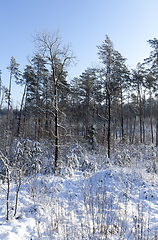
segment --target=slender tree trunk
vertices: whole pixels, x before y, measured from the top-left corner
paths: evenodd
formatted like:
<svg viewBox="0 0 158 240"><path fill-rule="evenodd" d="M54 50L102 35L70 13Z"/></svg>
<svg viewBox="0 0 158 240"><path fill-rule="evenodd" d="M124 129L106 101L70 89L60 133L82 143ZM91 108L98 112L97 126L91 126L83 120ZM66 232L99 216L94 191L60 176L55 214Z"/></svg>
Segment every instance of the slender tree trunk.
<svg viewBox="0 0 158 240"><path fill-rule="evenodd" d="M55 112L55 168L54 173L56 171L58 158L58 114L56 109Z"/></svg>
<svg viewBox="0 0 158 240"><path fill-rule="evenodd" d="M140 114L140 143L142 143L142 120L141 111Z"/></svg>
<svg viewBox="0 0 158 240"><path fill-rule="evenodd" d="M18 205L18 197L21 185L21 177L19 173L19 183L17 183L16 196L15 202L15 206L14 217L16 216Z"/></svg>
<svg viewBox="0 0 158 240"><path fill-rule="evenodd" d="M4 99L5 95L6 94L2 92L1 94L0 103L0 125L2 120L1 117L1 111ZM0 91L1 93L1 89Z"/></svg>
<svg viewBox="0 0 158 240"><path fill-rule="evenodd" d="M142 143L142 109L141 98L140 100L139 107L140 109L139 114L140 114L139 118L140 122L140 143Z"/></svg>
<svg viewBox="0 0 158 240"><path fill-rule="evenodd" d="M134 142L135 131L136 121L136 116L135 114L134 119L133 129L132 138L132 145Z"/></svg>
<svg viewBox="0 0 158 240"><path fill-rule="evenodd" d="M151 89L150 91L150 118L151 132L151 136L152 144L154 142L153 135L153 130L152 117L152 102L151 93Z"/></svg>
<svg viewBox="0 0 158 240"><path fill-rule="evenodd" d="M145 143L145 129L144 116L143 116L142 120L142 124L143 136L143 143Z"/></svg>
<svg viewBox="0 0 158 240"><path fill-rule="evenodd" d="M114 125L113 130L114 134L113 132L114 138L115 139L117 140L117 128L116 119L116 115L114 117ZM115 113L116 114L116 110Z"/></svg>
<svg viewBox="0 0 158 240"><path fill-rule="evenodd" d="M2 84L1 75L2 73L0 69L0 101L1 99L2 88Z"/></svg>
<svg viewBox="0 0 158 240"><path fill-rule="evenodd" d="M128 137L129 141L130 142L131 142L130 139L130 135L129 130L130 132L129 127L129 99L128 97L128 102L127 115L127 121L126 125L127 123L126 128L126 133Z"/></svg>
<svg viewBox="0 0 158 240"><path fill-rule="evenodd" d="M106 100L105 111L105 115L103 129L103 138L102 143L103 145L105 141L106 129L106 120L107 122L106 118L107 120L108 105L108 99L106 94ZM107 86L107 83L106 84ZM106 88L107 88L107 87L106 86Z"/></svg>
<svg viewBox="0 0 158 240"><path fill-rule="evenodd" d="M6 136L5 147L5 151L8 158L7 143L8 145L9 131L9 122L10 120L9 115L10 109L11 95L11 85L12 77L12 73L11 71L10 76L9 88L8 97L8 101L7 116L7 125Z"/></svg>
<svg viewBox="0 0 158 240"><path fill-rule="evenodd" d="M1 122L1 110L3 101L2 90L2 84L1 75L2 73L0 69L0 124Z"/></svg>
<svg viewBox="0 0 158 240"><path fill-rule="evenodd" d="M140 129L140 143L142 143L142 103L141 98L140 87L138 83L138 92L137 101L139 108L139 115Z"/></svg>
<svg viewBox="0 0 158 240"><path fill-rule="evenodd" d="M143 126L142 125L143 128L143 143L145 143L145 129L144 116L144 112L145 98L145 91L144 93L143 103L142 110L142 120L143 124L142 122Z"/></svg>
<svg viewBox="0 0 158 240"><path fill-rule="evenodd" d="M121 93L121 129L122 141L124 141L124 125L123 112L123 103L122 94L122 90Z"/></svg>
<svg viewBox="0 0 158 240"><path fill-rule="evenodd" d="M54 102L55 106L55 158L54 173L55 173L57 168L58 156L58 112L57 97L57 83L55 80L54 93L54 98L55 104Z"/></svg>
<svg viewBox="0 0 158 240"><path fill-rule="evenodd" d="M110 158L110 154L111 142L111 102L109 90L109 88L107 85L107 91L108 105L108 131L107 135L108 147L108 158Z"/></svg>
<svg viewBox="0 0 158 240"><path fill-rule="evenodd" d="M19 117L18 122L17 135L18 138L20 133L21 120L22 114L22 110L24 102L24 100L27 88L27 87L26 83L25 86L22 98L21 104Z"/></svg>
<svg viewBox="0 0 158 240"><path fill-rule="evenodd" d="M105 126L106 128L106 120L104 120L103 129L103 135L102 144L104 144L105 140L105 135L106 131Z"/></svg>
<svg viewBox="0 0 158 240"><path fill-rule="evenodd" d="M130 145L132 143L132 116L129 122L129 139Z"/></svg>
<svg viewBox="0 0 158 240"><path fill-rule="evenodd" d="M87 94L87 105L86 109L87 107L86 116L87 114L86 121L86 137L87 139L88 131L90 128L90 112L89 99L89 94Z"/></svg>
<svg viewBox="0 0 158 240"><path fill-rule="evenodd" d="M94 100L93 107L93 121L92 119L93 123L91 124L95 125L96 123L96 105Z"/></svg>
<svg viewBox="0 0 158 240"><path fill-rule="evenodd" d="M157 112L156 119L156 146L158 146L158 114Z"/></svg>
<svg viewBox="0 0 158 240"><path fill-rule="evenodd" d="M7 215L6 219L8 222L9 218L9 202L10 188L10 176L9 167L7 167L7 171L6 169L7 175L7 204L6 202L7 208ZM6 164L8 165L8 163Z"/></svg>
<svg viewBox="0 0 158 240"><path fill-rule="evenodd" d="M45 124L46 136L48 132L48 131L49 127L48 129L49 123L48 125L49 120L47 119L49 119L49 115L48 102L48 87L46 84L46 109L45 120Z"/></svg>
<svg viewBox="0 0 158 240"><path fill-rule="evenodd" d="M76 118L77 122L77 136L79 137L80 128L79 125L79 107L77 107L78 111L77 112L77 120Z"/></svg>
<svg viewBox="0 0 158 240"><path fill-rule="evenodd" d="M6 209L7 210L6 217L7 222L9 219L9 206L10 190L10 175L9 162L8 158L4 156L2 152L0 150L0 158L2 161L6 170L7 187L7 194Z"/></svg>

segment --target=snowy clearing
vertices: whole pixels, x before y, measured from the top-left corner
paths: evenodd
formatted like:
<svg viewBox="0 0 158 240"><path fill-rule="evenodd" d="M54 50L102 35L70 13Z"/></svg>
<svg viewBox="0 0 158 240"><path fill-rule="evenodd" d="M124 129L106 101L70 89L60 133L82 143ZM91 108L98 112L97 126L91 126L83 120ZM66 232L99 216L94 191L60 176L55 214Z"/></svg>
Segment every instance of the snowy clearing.
<svg viewBox="0 0 158 240"><path fill-rule="evenodd" d="M110 163L105 162L103 165L104 154L98 154L89 152L86 158L94 164L94 160L97 164L97 168L90 170L84 169L80 170L80 164L74 169L71 174L66 171L59 175L55 176L52 174L37 174L33 177L28 177L24 179L19 192L17 216L15 218L14 215L16 184L12 182L10 188L10 220L6 222L6 195L7 183L1 183L0 188L0 238L5 240L22 239L34 240L39 239L130 239L157 239L158 225L158 207L157 203L158 195L158 176L156 172L156 162L154 166L152 160L153 152L151 147L142 147L141 152L127 149L123 149L121 153L121 160L126 152L126 155L121 165L119 161L120 157L114 155ZM131 160L127 162L127 154Z"/></svg>

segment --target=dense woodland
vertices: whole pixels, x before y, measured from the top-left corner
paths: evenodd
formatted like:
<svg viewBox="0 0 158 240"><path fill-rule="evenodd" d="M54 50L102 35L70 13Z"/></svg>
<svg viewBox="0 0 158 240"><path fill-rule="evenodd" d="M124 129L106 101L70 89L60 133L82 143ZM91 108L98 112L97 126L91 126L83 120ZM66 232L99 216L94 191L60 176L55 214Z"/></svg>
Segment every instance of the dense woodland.
<svg viewBox="0 0 158 240"><path fill-rule="evenodd" d="M138 63L135 69L129 69L126 63L126 59L114 47L113 43L107 35L101 45L97 46L100 62L100 66L96 68L89 67L77 77L74 77L69 83L67 80L68 71L76 62L76 57L72 51L71 46L63 44L58 33L50 34L43 32L43 34L37 34L34 39L36 50L29 62L26 66L23 73L19 69L19 64L14 57L11 57L10 64L7 68L10 81L8 86L3 86L3 75L1 71L0 86L0 113L0 148L1 152L12 164L13 154L13 150L17 142L21 142L25 139L36 142L43 142L53 149L53 171L55 172L58 165L58 161L62 159L62 152L72 141L80 141L85 143L92 149L97 150L97 145L104 145L107 149L108 156L110 159L111 148L118 142L131 144L138 143L153 143L158 145L157 126L156 120L158 117L157 106L158 64L158 39L147 40L151 47L151 51L148 57L142 63ZM23 86L24 91L22 96L20 109L13 109L11 100L12 92L12 85L13 81Z"/></svg>

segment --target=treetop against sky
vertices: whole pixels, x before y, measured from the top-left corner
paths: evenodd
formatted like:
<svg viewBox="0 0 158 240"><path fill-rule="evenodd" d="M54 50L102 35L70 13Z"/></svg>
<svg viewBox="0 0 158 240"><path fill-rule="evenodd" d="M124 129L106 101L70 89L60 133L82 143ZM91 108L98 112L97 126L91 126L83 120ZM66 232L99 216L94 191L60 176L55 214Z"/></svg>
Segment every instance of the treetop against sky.
<svg viewBox="0 0 158 240"><path fill-rule="evenodd" d="M28 60L32 56L34 49L33 37L36 33L45 29L52 33L59 28L62 39L65 44L71 43L78 60L78 64L70 69L69 74L69 79L80 75L86 68L99 63L98 54L98 50L96 46L101 45L107 33L114 44L115 49L119 51L122 55L128 59L127 63L130 67L135 68L138 62L142 62L144 58L148 57L151 50L147 40L157 37L157 29L156 24L158 20L157 10L158 6L158 0L134 0L130 1L122 0L119 1L115 0L88 0L84 1L62 0L57 1L47 0L32 0L25 1L15 0L16 1L6 0L1 3L1 13L0 15L1 29L0 51L1 55L0 70L2 70L2 81L5 86L9 86L9 74L6 68L9 64L11 56L15 57L17 62L20 63L20 70L23 71ZM22 90L13 84L12 93L15 105L21 98Z"/></svg>

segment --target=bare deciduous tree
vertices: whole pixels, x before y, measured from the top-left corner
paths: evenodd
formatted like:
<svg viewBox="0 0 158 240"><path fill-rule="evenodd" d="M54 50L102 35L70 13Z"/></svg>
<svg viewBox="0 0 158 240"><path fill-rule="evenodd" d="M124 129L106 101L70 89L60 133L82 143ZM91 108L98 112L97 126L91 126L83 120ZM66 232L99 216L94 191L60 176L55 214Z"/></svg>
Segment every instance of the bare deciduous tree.
<svg viewBox="0 0 158 240"><path fill-rule="evenodd" d="M60 80L63 74L75 59L75 57L72 50L70 45L63 45L61 39L59 35L59 31L54 32L54 34L49 34L48 32L44 31L42 32L44 33L39 33L34 37L35 45L37 49L37 50L41 55L49 66L50 68L52 78L53 90L53 94L54 98L53 102L54 110L54 122L55 122L54 126L55 146L55 157L54 172L56 171L58 159L59 141L58 126L59 128L58 119L58 115L59 111L58 106L58 100L57 96L58 92L58 85L60 84Z"/></svg>

